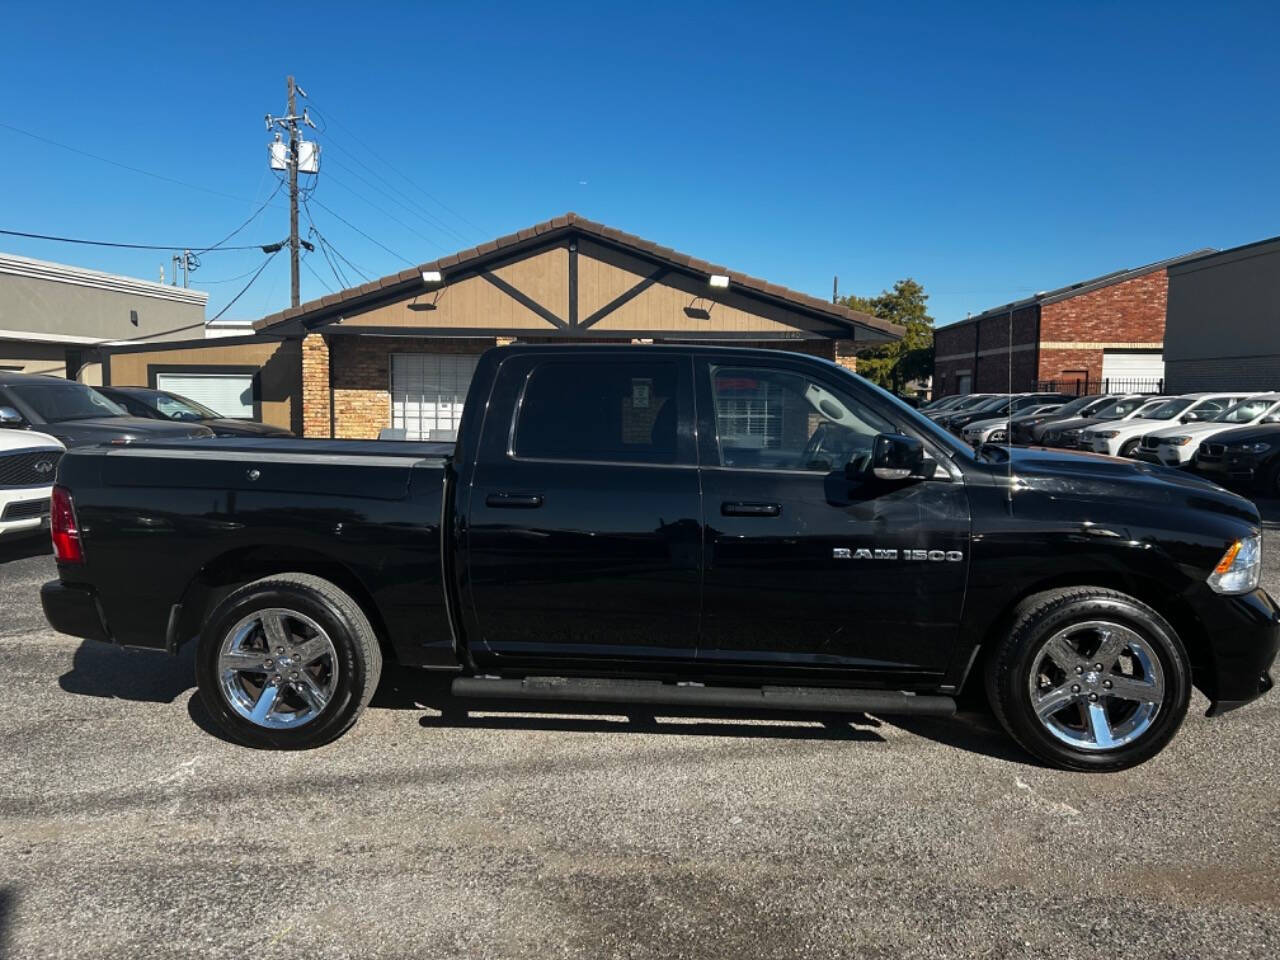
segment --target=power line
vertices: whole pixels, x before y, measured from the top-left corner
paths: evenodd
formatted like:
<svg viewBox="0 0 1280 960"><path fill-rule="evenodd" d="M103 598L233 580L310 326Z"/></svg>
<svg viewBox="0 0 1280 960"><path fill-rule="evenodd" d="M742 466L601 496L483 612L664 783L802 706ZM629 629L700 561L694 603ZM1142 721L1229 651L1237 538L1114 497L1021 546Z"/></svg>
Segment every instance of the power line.
<svg viewBox="0 0 1280 960"><path fill-rule="evenodd" d="M367 272L342 255L328 238L319 230L314 221L314 217L307 201L304 197L303 204L311 232L315 235L322 245L322 253L325 247L337 258L343 262L367 282L370 278Z"/></svg>
<svg viewBox="0 0 1280 960"><path fill-rule="evenodd" d="M277 187L268 197L266 201L239 226L221 240L209 247L194 251L197 256L222 247L225 242L235 236L256 219L268 206L283 186L283 183L278 183Z"/></svg>
<svg viewBox="0 0 1280 960"><path fill-rule="evenodd" d="M333 216L348 227L386 252L410 265L415 266L414 262L386 246L345 219L330 208L317 198L312 197L311 201L315 203L328 213Z"/></svg>
<svg viewBox="0 0 1280 960"><path fill-rule="evenodd" d="M427 236L370 200L341 181L335 181L331 173L328 179L357 198L376 211L428 243L434 248L442 252L448 252L437 239Z"/></svg>
<svg viewBox="0 0 1280 960"><path fill-rule="evenodd" d="M309 264L307 256L303 256L300 261L302 266L306 268L329 293L335 292L319 273Z"/></svg>
<svg viewBox="0 0 1280 960"><path fill-rule="evenodd" d="M206 322L206 325L214 322L221 318L243 295L254 283L266 268L279 253L279 248L276 251L270 254L264 262L260 265L246 285L212 318Z"/></svg>
<svg viewBox="0 0 1280 960"><path fill-rule="evenodd" d="M400 176L405 182L459 220L478 232L482 236L489 236L490 232L479 226L451 208L437 197L418 185L414 181L371 148L350 129L339 120L334 117L334 124L347 133L354 141L362 146L372 156L388 168ZM321 116L323 123L325 118L323 112L317 111Z"/></svg>
<svg viewBox="0 0 1280 960"><path fill-rule="evenodd" d="M246 203L251 203L254 201L210 188L191 183L119 162L60 142L6 123L0 122L0 127L33 139L137 174L220 197Z"/></svg>
<svg viewBox="0 0 1280 960"><path fill-rule="evenodd" d="M401 190L395 187L341 146L331 141L329 145L345 153L355 161L396 192L399 196L391 194L335 158L332 162L395 203L411 205L411 211L426 223L434 228L445 232L464 244L471 243L467 237L427 211Z"/></svg>
<svg viewBox="0 0 1280 960"><path fill-rule="evenodd" d="M170 244L160 245L102 241L41 234L3 229L0 229L0 234L35 239L84 245L131 249L156 250L190 249L195 245L185 244ZM269 245L257 244L227 246L205 248L202 252L225 252L241 250L260 249Z"/></svg>

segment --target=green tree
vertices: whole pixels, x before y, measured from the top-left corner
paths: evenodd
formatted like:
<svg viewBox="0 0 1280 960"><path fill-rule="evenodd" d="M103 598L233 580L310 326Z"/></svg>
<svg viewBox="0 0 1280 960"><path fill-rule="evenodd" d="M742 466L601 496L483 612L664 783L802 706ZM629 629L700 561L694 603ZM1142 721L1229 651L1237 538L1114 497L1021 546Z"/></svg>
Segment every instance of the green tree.
<svg viewBox="0 0 1280 960"><path fill-rule="evenodd" d="M930 376L933 368L934 352L934 321L927 311L928 296L921 285L909 277L895 283L892 290L887 290L874 297L849 296L841 298L841 303L849 308L881 318L903 326L906 332L902 340L858 352L858 372L874 382L895 392L901 392L907 383Z"/></svg>

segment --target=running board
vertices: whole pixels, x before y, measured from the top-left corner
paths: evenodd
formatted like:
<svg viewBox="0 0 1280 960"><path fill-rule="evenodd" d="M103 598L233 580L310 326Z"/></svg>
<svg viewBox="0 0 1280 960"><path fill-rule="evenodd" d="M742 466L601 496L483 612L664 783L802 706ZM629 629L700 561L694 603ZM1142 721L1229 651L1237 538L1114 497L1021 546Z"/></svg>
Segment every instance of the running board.
<svg viewBox="0 0 1280 960"><path fill-rule="evenodd" d="M768 710L918 715L950 718L956 711L955 698L939 695L921 695L898 691L871 690L818 687L787 687L769 686L754 688L704 686L700 684L674 684L657 681L586 678L536 677L509 679L490 677L457 677L451 682L453 696L461 698L590 702L617 704L677 705Z"/></svg>

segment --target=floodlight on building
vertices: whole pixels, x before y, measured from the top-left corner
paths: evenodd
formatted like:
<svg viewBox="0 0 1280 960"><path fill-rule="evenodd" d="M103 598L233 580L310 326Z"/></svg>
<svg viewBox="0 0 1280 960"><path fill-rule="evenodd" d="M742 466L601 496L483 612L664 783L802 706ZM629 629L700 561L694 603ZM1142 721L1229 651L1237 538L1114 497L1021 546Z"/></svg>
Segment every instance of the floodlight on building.
<svg viewBox="0 0 1280 960"><path fill-rule="evenodd" d="M422 281L427 284L439 284L443 282L442 273L437 270L423 270L421 274Z"/></svg>
<svg viewBox="0 0 1280 960"><path fill-rule="evenodd" d="M725 289L729 287L730 278L726 275L712 274L709 279L709 283L711 287Z"/></svg>

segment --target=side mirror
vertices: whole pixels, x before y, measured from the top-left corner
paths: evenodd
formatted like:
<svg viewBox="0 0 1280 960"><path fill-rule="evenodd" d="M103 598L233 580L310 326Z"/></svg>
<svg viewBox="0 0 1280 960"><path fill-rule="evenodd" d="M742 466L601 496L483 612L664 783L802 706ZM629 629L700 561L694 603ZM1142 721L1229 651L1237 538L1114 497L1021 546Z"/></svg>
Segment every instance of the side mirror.
<svg viewBox="0 0 1280 960"><path fill-rule="evenodd" d="M10 406L0 406L0 427L12 427L25 425L25 420L17 410Z"/></svg>
<svg viewBox="0 0 1280 960"><path fill-rule="evenodd" d="M924 477L925 454L922 442L915 438L900 434L878 434L873 441L871 453L869 472L876 480L899 481Z"/></svg>
<svg viewBox="0 0 1280 960"><path fill-rule="evenodd" d="M1188 423L1200 420L1200 416L1196 412L1191 412L1184 415L1180 418L1180 423Z"/></svg>

